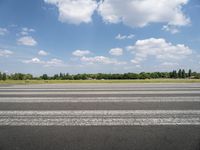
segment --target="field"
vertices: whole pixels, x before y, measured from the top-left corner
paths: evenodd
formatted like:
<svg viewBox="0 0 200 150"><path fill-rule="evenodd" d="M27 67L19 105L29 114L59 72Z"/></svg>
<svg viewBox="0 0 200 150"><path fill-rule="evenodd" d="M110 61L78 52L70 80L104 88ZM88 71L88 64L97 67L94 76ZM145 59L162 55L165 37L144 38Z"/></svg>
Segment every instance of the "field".
<svg viewBox="0 0 200 150"><path fill-rule="evenodd" d="M0 81L0 84L58 84L75 83L200 83L200 79L147 79L143 80L12 80Z"/></svg>

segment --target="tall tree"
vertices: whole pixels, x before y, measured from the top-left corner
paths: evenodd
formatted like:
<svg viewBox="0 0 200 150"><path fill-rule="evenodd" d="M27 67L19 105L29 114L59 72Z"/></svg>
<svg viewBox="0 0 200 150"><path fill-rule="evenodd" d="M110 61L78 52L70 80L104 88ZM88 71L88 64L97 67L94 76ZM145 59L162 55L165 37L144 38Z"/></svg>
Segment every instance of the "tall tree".
<svg viewBox="0 0 200 150"><path fill-rule="evenodd" d="M182 71L182 78L186 78L186 74L184 68Z"/></svg>
<svg viewBox="0 0 200 150"><path fill-rule="evenodd" d="M44 80L48 80L48 75L47 74L43 74L41 78Z"/></svg>
<svg viewBox="0 0 200 150"><path fill-rule="evenodd" d="M6 78L6 73L3 73L2 77L2 81L3 79L5 82Z"/></svg>
<svg viewBox="0 0 200 150"><path fill-rule="evenodd" d="M182 71L183 70L179 69L178 74L178 78L182 78Z"/></svg>
<svg viewBox="0 0 200 150"><path fill-rule="evenodd" d="M190 78L192 74L192 70L190 68L188 72L188 77Z"/></svg>
<svg viewBox="0 0 200 150"><path fill-rule="evenodd" d="M173 70L171 77L172 78L177 78L177 74L176 70Z"/></svg>

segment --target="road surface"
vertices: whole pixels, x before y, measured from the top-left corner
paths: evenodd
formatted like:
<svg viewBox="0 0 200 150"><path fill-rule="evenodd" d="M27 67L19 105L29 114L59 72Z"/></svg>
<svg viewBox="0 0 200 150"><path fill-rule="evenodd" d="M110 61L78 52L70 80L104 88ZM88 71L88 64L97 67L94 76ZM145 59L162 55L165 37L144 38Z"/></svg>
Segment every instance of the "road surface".
<svg viewBox="0 0 200 150"><path fill-rule="evenodd" d="M27 85L0 85L0 150L62 150L113 150L162 150L160 149L169 150L175 149L178 150L200 150L200 84L122 84L59 84Z"/></svg>

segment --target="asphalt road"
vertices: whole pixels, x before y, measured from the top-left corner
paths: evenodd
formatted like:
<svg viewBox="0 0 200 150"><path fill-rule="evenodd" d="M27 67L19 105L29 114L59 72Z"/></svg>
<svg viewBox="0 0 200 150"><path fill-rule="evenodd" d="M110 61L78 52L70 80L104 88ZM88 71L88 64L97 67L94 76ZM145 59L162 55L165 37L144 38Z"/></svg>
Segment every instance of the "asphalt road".
<svg viewBox="0 0 200 150"><path fill-rule="evenodd" d="M123 150L170 150L174 149L179 150L200 150L200 84L192 84L73 84L17 85L0 85L0 150L79 150Z"/></svg>

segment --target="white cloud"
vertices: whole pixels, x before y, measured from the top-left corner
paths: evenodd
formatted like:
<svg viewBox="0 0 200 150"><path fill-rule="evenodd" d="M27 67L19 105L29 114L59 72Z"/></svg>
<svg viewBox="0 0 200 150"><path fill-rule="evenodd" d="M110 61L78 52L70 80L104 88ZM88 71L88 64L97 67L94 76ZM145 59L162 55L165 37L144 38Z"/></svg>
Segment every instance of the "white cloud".
<svg viewBox="0 0 200 150"><path fill-rule="evenodd" d="M75 56L80 57L85 56L90 54L92 53L88 50L75 50L72 54Z"/></svg>
<svg viewBox="0 0 200 150"><path fill-rule="evenodd" d="M132 52L135 56L135 57L131 62L135 64L139 64L141 62L145 60L150 56L152 57L152 56L159 60L166 61L166 60L171 61L176 61L182 59L183 59L189 55L192 54L192 50L188 47L182 44L173 45L172 43L168 43L164 40L166 39L159 38L161 39L149 38L151 39L140 40L136 41L135 45L131 46L128 46L127 49Z"/></svg>
<svg viewBox="0 0 200 150"><path fill-rule="evenodd" d="M124 1L118 0L103 0L105 1L101 1L98 11L99 13L102 17L105 22L110 23L119 23L121 22L131 27L143 27L151 23L165 23L169 25L181 26L186 25L190 23L190 19L186 17L184 13L182 11L182 6L187 4L189 0L122 0Z"/></svg>
<svg viewBox="0 0 200 150"><path fill-rule="evenodd" d="M54 58L48 61L43 61L36 57L29 60L26 60L22 61L23 63L30 64L41 64L45 67L53 67L64 66L64 64L62 60Z"/></svg>
<svg viewBox="0 0 200 150"><path fill-rule="evenodd" d="M137 59L134 59L130 61L135 64L139 64L140 62L141 61Z"/></svg>
<svg viewBox="0 0 200 150"><path fill-rule="evenodd" d="M91 64L113 64L117 65L126 64L126 62L122 62L118 61L115 59L110 58L108 57L102 56L88 57L83 56L80 60L83 62L85 62Z"/></svg>
<svg viewBox="0 0 200 150"><path fill-rule="evenodd" d="M13 54L13 52L9 50L0 49L0 56L5 57L7 57Z"/></svg>
<svg viewBox="0 0 200 150"><path fill-rule="evenodd" d="M175 34L179 32L178 28L176 27L178 26L168 25L164 25L162 29L163 30L170 32L173 34Z"/></svg>
<svg viewBox="0 0 200 150"><path fill-rule="evenodd" d="M29 64L27 63L39 64L43 64L44 62L45 61L41 61L39 58L35 57L36 58L33 58L29 60L25 60L22 62Z"/></svg>
<svg viewBox="0 0 200 150"><path fill-rule="evenodd" d="M52 67L55 66L53 67L60 66L64 66L64 65L63 61L59 59L54 58L52 59L51 60L46 62L45 65L47 67Z"/></svg>
<svg viewBox="0 0 200 150"><path fill-rule="evenodd" d="M141 65L136 65L136 68L141 68Z"/></svg>
<svg viewBox="0 0 200 150"><path fill-rule="evenodd" d="M24 36L20 38L17 40L18 45L19 44L20 45L33 46L37 45L37 42L33 37L29 36Z"/></svg>
<svg viewBox="0 0 200 150"><path fill-rule="evenodd" d="M164 62L160 65L165 66L177 66L178 64L179 63L168 62Z"/></svg>
<svg viewBox="0 0 200 150"><path fill-rule="evenodd" d="M59 19L61 22L65 22L73 24L88 23L92 21L92 17L93 13L97 7L97 3L96 0L44 0L44 2L55 5L58 9L59 13Z"/></svg>
<svg viewBox="0 0 200 150"><path fill-rule="evenodd" d="M6 35L8 32L9 31L5 28L0 28L0 36Z"/></svg>
<svg viewBox="0 0 200 150"><path fill-rule="evenodd" d="M29 34L31 32L35 32L35 29L24 27L23 27L20 33L20 34L24 36Z"/></svg>
<svg viewBox="0 0 200 150"><path fill-rule="evenodd" d="M124 35L118 34L115 38L115 39L120 40L128 39L132 39L136 36L134 34Z"/></svg>
<svg viewBox="0 0 200 150"><path fill-rule="evenodd" d="M49 53L43 50L40 50L38 53L38 55L43 56L47 56Z"/></svg>
<svg viewBox="0 0 200 150"><path fill-rule="evenodd" d="M123 49L121 48L114 48L109 51L110 54L115 56L119 56L123 55Z"/></svg>

